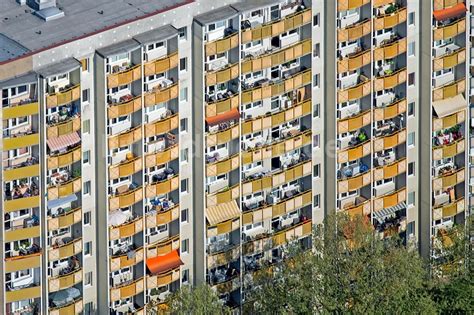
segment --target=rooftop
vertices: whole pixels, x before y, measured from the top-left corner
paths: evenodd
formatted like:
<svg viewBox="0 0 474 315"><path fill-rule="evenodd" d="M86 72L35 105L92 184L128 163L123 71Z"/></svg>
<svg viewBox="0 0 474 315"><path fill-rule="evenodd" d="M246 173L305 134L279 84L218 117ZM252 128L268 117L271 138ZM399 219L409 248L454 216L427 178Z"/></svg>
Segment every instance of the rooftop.
<svg viewBox="0 0 474 315"><path fill-rule="evenodd" d="M195 0L76 0L58 0L58 7L65 13L64 17L46 22L39 17L33 14L35 12L27 5L21 6L14 0L0 0L0 63L17 58L30 52L40 51L52 47L114 27L168 10L195 1Z"/></svg>

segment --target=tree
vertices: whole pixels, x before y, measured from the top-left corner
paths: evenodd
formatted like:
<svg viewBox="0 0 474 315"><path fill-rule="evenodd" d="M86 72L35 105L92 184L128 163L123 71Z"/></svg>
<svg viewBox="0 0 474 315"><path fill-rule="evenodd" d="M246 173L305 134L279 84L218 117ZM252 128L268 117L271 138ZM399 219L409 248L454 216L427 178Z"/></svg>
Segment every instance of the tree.
<svg viewBox="0 0 474 315"><path fill-rule="evenodd" d="M209 314L214 314L218 315L229 314L228 308L222 305L214 291L205 283L194 288L190 286L184 286L171 297L169 305L170 307L169 311L173 314L185 315L192 314L200 315Z"/></svg>

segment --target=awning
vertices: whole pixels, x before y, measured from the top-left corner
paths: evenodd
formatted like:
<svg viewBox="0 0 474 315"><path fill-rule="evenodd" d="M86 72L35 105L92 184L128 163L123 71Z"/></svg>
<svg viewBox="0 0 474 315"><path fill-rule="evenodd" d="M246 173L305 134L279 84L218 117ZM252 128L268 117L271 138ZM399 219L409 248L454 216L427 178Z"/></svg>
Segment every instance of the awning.
<svg viewBox="0 0 474 315"><path fill-rule="evenodd" d="M228 111L226 112L212 117L206 118L206 122L210 125L215 125L220 123L229 121L235 119L239 119L240 115L240 114L237 108L235 108Z"/></svg>
<svg viewBox="0 0 474 315"><path fill-rule="evenodd" d="M77 196L74 194L72 194L65 197L48 201L47 204L48 209L59 207L65 204L70 203L77 200Z"/></svg>
<svg viewBox="0 0 474 315"><path fill-rule="evenodd" d="M392 207L382 209L378 211L374 211L374 218L378 220L380 222L382 222L384 219L385 218L393 215L398 211L406 209L406 203L404 202L402 202Z"/></svg>
<svg viewBox="0 0 474 315"><path fill-rule="evenodd" d="M77 131L73 133L49 139L47 141L48 146L51 151L59 151L68 147L76 144L80 142L81 140L79 135Z"/></svg>
<svg viewBox="0 0 474 315"><path fill-rule="evenodd" d="M463 14L467 11L466 7L464 3L458 3L458 4L449 8L444 9L435 11L433 13L435 19L439 21L441 21L452 18L456 17Z"/></svg>
<svg viewBox="0 0 474 315"><path fill-rule="evenodd" d="M467 108L467 104L465 99L463 95L461 94L456 95L456 96L438 101L433 102L433 107L438 117L438 118L442 118L459 111Z"/></svg>
<svg viewBox="0 0 474 315"><path fill-rule="evenodd" d="M184 263L181 260L179 255L178 250L174 250L169 253L164 255L156 256L157 257L147 259L146 264L149 270L153 274L159 274L170 270L178 267Z"/></svg>
<svg viewBox="0 0 474 315"><path fill-rule="evenodd" d="M239 217L241 212L235 200L233 201L216 205L206 209L206 215L208 223L212 226L217 224L223 222Z"/></svg>

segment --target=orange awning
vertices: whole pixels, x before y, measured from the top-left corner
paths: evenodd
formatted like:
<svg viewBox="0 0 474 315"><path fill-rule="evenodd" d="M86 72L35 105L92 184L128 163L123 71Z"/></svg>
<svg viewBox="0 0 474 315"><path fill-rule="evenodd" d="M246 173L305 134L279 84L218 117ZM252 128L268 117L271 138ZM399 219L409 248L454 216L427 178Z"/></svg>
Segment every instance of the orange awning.
<svg viewBox="0 0 474 315"><path fill-rule="evenodd" d="M435 11L433 13L435 19L439 21L445 20L447 19L456 17L463 14L467 11L466 7L464 3L458 3L458 4L449 8L444 9Z"/></svg>
<svg viewBox="0 0 474 315"><path fill-rule="evenodd" d="M174 250L169 253L164 255L157 256L153 258L147 259L146 264L149 270L153 274L159 274L176 268L184 264L181 260L179 255L178 250Z"/></svg>
<svg viewBox="0 0 474 315"><path fill-rule="evenodd" d="M228 111L226 112L218 115L206 118L206 122L210 125L215 125L220 123L229 121L235 119L239 119L240 115L240 114L237 108L235 108Z"/></svg>

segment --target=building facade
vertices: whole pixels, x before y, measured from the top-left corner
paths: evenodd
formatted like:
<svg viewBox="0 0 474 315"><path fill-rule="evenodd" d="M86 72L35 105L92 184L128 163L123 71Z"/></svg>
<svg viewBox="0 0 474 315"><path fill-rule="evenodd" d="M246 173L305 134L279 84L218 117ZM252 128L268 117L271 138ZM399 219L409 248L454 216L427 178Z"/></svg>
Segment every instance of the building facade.
<svg viewBox="0 0 474 315"><path fill-rule="evenodd" d="M190 0L138 1L127 5L88 0L76 5L74 0L53 1L6 1L0 16L0 83L3 123L1 227L2 250L0 279L5 284L0 291L1 314L145 314L149 308L165 304L168 297L183 285L207 282L217 293L222 301L238 311L250 299L254 272L263 265L284 260L283 246L290 241L311 249L311 229L333 211L367 217L381 238L398 234L408 246L418 247L423 256L438 260L440 246L433 236L445 235L451 226L464 224L470 208L470 185L471 68L470 3L466 0L339 0L194 1Z"/></svg>

